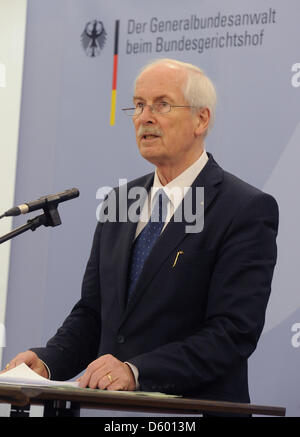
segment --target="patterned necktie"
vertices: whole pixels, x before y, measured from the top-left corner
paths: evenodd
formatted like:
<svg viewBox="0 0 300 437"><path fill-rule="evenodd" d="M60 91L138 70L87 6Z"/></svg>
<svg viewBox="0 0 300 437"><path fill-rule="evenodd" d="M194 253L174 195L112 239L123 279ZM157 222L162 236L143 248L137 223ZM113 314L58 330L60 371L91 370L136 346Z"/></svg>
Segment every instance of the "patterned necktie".
<svg viewBox="0 0 300 437"><path fill-rule="evenodd" d="M137 281L139 277L146 259L150 253L155 243L161 232L164 225L167 213L167 209L169 200L163 189L157 191L152 212L148 223L136 239L133 246L132 251L131 262L129 275L128 298L128 302L131 298Z"/></svg>

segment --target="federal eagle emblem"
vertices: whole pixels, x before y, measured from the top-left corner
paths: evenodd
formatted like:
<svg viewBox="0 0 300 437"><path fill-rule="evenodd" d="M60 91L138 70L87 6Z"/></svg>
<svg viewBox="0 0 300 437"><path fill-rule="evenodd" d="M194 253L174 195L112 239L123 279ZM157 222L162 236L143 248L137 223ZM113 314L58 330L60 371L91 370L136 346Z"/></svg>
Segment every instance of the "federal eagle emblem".
<svg viewBox="0 0 300 437"><path fill-rule="evenodd" d="M93 20L88 22L85 27L83 32L81 35L81 42L84 49L88 57L94 57L99 55L106 41L106 36L107 34L105 30L104 26L102 22L97 20Z"/></svg>

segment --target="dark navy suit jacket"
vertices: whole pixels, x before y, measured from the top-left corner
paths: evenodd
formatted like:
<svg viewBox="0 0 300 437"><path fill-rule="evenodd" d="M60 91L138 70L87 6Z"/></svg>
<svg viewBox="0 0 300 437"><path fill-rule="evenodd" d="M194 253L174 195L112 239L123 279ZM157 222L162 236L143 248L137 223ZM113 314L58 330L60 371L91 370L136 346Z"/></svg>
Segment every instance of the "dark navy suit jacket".
<svg viewBox="0 0 300 437"><path fill-rule="evenodd" d="M192 187L204 187L205 205L204 228L201 233L185 233L186 223L170 222L157 241L145 264L131 301L126 305L127 281L131 250L137 223L123 222L97 224L91 252L83 281L81 298L56 334L45 347L32 349L48 364L53 379L64 380L75 376L100 355L111 354L123 361L129 361L138 368L140 388L145 391L156 391L206 399L224 400L238 402L249 402L247 360L255 349L264 324L265 312L271 288L272 275L276 260L276 239L278 224L278 210L276 201L270 196L224 171L209 154L209 161L196 179ZM131 182L127 187L144 186L149 190L153 182L153 173ZM183 251L173 266L177 251Z"/></svg>

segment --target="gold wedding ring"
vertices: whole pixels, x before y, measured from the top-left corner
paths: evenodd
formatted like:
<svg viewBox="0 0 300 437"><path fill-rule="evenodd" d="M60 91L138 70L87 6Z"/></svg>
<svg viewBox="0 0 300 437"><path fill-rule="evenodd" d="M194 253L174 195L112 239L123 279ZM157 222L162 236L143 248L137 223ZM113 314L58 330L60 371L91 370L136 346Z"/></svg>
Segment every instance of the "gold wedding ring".
<svg viewBox="0 0 300 437"><path fill-rule="evenodd" d="M110 382L111 384L112 382L112 378L110 374L108 374L106 375Z"/></svg>
<svg viewBox="0 0 300 437"><path fill-rule="evenodd" d="M10 363L8 363L7 365L6 363L5 369L8 369L10 365Z"/></svg>

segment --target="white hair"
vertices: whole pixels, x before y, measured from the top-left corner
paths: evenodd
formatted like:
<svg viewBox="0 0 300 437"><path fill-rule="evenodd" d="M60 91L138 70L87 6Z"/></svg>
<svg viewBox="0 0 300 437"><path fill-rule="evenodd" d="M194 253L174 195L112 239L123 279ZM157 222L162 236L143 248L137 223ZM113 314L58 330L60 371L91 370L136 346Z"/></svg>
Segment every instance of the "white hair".
<svg viewBox="0 0 300 437"><path fill-rule="evenodd" d="M182 90L185 99L189 105L198 108L208 108L210 113L210 119L208 129L209 132L213 126L215 118L215 113L217 100L216 89L210 78L208 78L200 68L192 64L167 58L161 58L148 62L140 71L135 81L135 83L143 72L159 64L170 64L176 66L185 70L187 74L187 77Z"/></svg>

